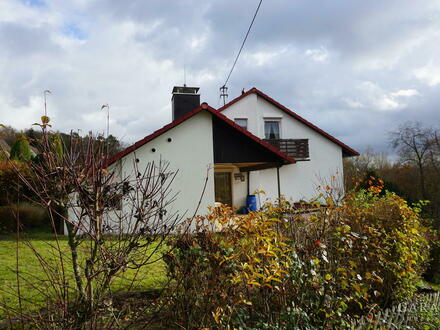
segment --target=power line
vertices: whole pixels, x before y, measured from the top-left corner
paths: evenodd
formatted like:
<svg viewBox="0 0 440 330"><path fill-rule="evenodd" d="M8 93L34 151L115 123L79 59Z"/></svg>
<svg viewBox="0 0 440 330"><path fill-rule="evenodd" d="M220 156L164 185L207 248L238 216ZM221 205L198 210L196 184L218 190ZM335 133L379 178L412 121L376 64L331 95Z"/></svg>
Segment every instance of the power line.
<svg viewBox="0 0 440 330"><path fill-rule="evenodd" d="M232 67L229 73L225 82L222 87L225 87L230 78L231 75L234 69L240 55L247 39L254 22L259 10L263 0L260 0L260 1L253 17L251 22L244 39L237 55L234 62Z"/></svg>

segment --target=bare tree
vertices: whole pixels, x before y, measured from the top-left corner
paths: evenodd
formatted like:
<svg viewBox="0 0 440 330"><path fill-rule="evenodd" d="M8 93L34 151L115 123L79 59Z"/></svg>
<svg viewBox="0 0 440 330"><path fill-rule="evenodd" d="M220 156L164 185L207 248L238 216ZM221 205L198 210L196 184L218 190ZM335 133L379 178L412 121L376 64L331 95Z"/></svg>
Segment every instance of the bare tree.
<svg viewBox="0 0 440 330"><path fill-rule="evenodd" d="M436 130L435 130L433 134L433 146L430 151L429 156L430 164L436 173L436 175L440 175L440 131Z"/></svg>
<svg viewBox="0 0 440 330"><path fill-rule="evenodd" d="M40 153L37 160L30 164L32 176L24 176L17 168L17 173L24 184L37 196L35 202L47 208L57 242L51 246L57 259L53 265L43 258L30 242L27 243L34 252L45 275L45 280L21 276L21 280L34 287L47 300L46 312L33 315L21 313L21 318L28 317L27 321L41 328L95 328L102 327L100 314L103 308L112 304L111 284L117 276L131 269L135 275L131 281L125 284L125 289L130 290L146 266L158 261L167 248L166 241L182 218L178 214L170 212L170 206L177 196L171 191L171 185L177 173L170 170L168 162L149 163L145 168L139 168L137 162L133 161L132 172L135 174L124 177L115 169L106 166L107 155L104 140L92 137L79 139L72 134L68 149L60 147L62 139L54 139L48 131L48 122L42 122L43 137L37 142ZM60 243L58 236L62 227L66 229L68 240L68 252ZM118 322L116 317L106 318L107 322Z"/></svg>
<svg viewBox="0 0 440 330"><path fill-rule="evenodd" d="M434 141L434 132L432 128L426 128L419 122L408 122L398 127L398 130L389 133L391 146L399 152L400 160L404 163L414 164L418 170L421 193L423 199L427 199L426 180L426 167L428 163L430 154L435 144Z"/></svg>
<svg viewBox="0 0 440 330"><path fill-rule="evenodd" d="M373 170L375 171L389 167L390 165L387 154L383 152L376 152L372 147L368 147L357 157L344 158L343 162L344 166L344 181L345 187L347 191L355 187L356 183L360 180L364 178L369 171Z"/></svg>

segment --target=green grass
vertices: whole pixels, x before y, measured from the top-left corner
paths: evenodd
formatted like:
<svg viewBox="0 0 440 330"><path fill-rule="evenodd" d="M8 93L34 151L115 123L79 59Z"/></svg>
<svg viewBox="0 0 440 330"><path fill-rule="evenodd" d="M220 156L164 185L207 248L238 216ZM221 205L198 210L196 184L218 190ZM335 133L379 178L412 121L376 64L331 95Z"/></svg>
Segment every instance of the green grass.
<svg viewBox="0 0 440 330"><path fill-rule="evenodd" d="M51 289L51 285L45 273L41 264L32 248L59 274L62 268L56 247L57 243L53 234L47 233L32 233L21 239L18 245L18 255L19 257L18 266L20 277L20 289L22 300L22 307L24 311L31 311L39 308L44 305L45 295L40 292L38 288L44 288L45 292ZM19 301L17 297L17 282L16 263L17 241L15 235L0 235L0 303L13 308L19 308ZM145 267L136 276L137 280L133 289L142 290L162 287L166 281L165 266L162 261L159 261ZM112 291L122 291L135 276L135 270L128 270L119 277L115 279L112 284ZM70 258L65 258L64 268L67 275L69 286L73 288L75 286L72 274ZM68 256L70 255L68 249L67 238L63 236L59 238L60 249ZM0 307L0 320L6 311ZM31 243L31 248L27 242Z"/></svg>

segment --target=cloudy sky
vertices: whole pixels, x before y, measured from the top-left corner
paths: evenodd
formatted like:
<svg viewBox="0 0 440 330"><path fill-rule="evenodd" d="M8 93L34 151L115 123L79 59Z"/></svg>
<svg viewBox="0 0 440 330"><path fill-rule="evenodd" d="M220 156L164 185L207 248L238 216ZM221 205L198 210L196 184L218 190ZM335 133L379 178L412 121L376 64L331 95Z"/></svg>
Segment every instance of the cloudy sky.
<svg viewBox="0 0 440 330"><path fill-rule="evenodd" d="M220 106L219 88L224 82L259 0L198 0L128 0L0 0L0 122L20 129L30 127L43 113L43 91L48 88L54 93L48 96L48 111L55 128L62 131L77 130L103 132L106 126L105 111L99 110L102 104L109 103L111 113L111 133L128 142L133 142L171 121L170 99L172 86L183 84L183 70L185 66L187 84L201 87L202 100L216 108ZM406 121L419 120L428 125L440 125L440 0L380 0L359 1L351 0L264 0L244 50L229 83L230 99L239 95L241 90L256 87L312 122L360 151L369 145L380 151L387 150L387 132Z"/></svg>

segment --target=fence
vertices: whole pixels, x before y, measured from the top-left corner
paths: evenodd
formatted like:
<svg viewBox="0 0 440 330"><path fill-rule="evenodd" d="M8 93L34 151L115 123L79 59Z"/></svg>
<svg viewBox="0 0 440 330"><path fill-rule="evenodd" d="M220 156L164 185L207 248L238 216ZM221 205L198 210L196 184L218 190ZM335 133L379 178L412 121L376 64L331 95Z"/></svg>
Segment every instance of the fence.
<svg viewBox="0 0 440 330"><path fill-rule="evenodd" d="M420 296L412 301L404 302L383 311L380 311L371 318L365 317L355 322L353 322L351 328L355 330L360 329L436 329L440 328L440 292L438 292Z"/></svg>

